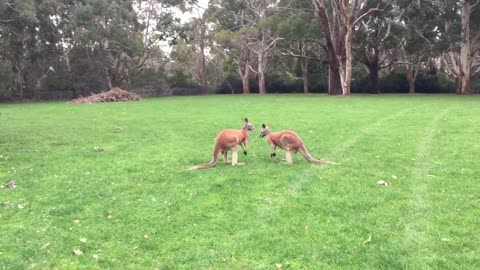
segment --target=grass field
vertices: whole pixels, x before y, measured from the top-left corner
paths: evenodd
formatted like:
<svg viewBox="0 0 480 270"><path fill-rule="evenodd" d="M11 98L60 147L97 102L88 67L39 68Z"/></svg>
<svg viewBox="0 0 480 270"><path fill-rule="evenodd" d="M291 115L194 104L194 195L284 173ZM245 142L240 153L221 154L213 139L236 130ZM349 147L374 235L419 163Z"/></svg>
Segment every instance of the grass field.
<svg viewBox="0 0 480 270"><path fill-rule="evenodd" d="M383 95L373 96L331 97L322 95L302 96L211 96L150 99L139 102L81 105L61 103L0 104L0 183L16 180L18 188L0 188L0 269L304 269L480 269L480 97ZM248 155L239 157L246 165L237 167L220 164L209 170L185 171L189 166L210 161L215 135L224 128L240 128L245 115L258 127L251 135ZM270 158L269 147L258 135L262 122L268 122L272 130L289 129L297 131L314 157L340 162L341 165L314 166L297 154L292 165L280 164L285 152L278 150L276 158ZM385 187L376 184L380 179L392 184Z"/></svg>

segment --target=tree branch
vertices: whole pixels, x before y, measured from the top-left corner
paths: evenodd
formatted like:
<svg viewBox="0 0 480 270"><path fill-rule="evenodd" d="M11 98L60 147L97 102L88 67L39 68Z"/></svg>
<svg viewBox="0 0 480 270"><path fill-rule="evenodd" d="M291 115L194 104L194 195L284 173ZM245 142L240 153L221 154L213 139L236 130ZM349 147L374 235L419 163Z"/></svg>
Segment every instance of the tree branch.
<svg viewBox="0 0 480 270"><path fill-rule="evenodd" d="M380 3L378 4L376 8L371 8L367 11L361 15L353 21L352 26L356 25L357 22L361 20L366 16L375 11L384 11L387 6L390 5L390 2L382 9L379 8Z"/></svg>

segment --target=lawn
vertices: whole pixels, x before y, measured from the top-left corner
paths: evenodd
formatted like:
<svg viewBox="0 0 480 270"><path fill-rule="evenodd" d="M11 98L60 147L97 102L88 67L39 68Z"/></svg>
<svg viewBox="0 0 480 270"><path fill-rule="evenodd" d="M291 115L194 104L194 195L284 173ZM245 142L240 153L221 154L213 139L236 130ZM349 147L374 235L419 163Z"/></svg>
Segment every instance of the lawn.
<svg viewBox="0 0 480 270"><path fill-rule="evenodd" d="M0 184L14 179L18 186L13 190L4 186L0 191L0 269L442 269L480 269L480 97L397 95L334 97L322 95L253 95L249 96L209 96L148 99L140 102L78 105L62 103L0 104ZM187 167L210 161L215 135L224 128L240 128L246 115L258 129L251 134L248 155L239 157L244 166L234 167L220 163L213 169L186 172ZM263 122L268 122L272 130L289 129L297 131L314 157L340 162L340 165L312 165L297 153L292 166L279 163L285 152L278 150L275 158L271 159L268 144L258 136ZM376 185L379 180L389 182L389 186Z"/></svg>

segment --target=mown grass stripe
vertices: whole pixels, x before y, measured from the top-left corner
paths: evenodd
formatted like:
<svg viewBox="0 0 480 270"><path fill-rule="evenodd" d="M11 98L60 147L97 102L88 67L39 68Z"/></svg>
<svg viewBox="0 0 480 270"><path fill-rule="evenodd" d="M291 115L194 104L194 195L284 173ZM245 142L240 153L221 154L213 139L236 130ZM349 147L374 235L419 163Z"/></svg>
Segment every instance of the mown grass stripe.
<svg viewBox="0 0 480 270"><path fill-rule="evenodd" d="M427 269L432 267L433 256L429 252L429 245L432 245L432 240L441 240L431 238L430 232L435 225L431 223L430 217L433 211L429 195L429 187L434 180L429 173L430 168L433 167L431 153L435 143L435 137L440 121L453 108L447 108L436 114L425 129L417 146L417 152L415 158L415 162L409 180L411 196L405 228L405 246L410 257L407 266L412 269Z"/></svg>

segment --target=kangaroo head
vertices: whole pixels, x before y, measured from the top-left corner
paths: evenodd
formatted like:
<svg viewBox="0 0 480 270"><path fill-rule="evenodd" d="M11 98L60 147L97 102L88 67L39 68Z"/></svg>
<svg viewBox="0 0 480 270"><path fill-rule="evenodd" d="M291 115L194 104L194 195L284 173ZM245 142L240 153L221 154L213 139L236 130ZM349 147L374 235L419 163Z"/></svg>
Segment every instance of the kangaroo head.
<svg viewBox="0 0 480 270"><path fill-rule="evenodd" d="M262 138L268 135L270 132L268 124L262 124L262 130L260 134L261 139Z"/></svg>
<svg viewBox="0 0 480 270"><path fill-rule="evenodd" d="M249 131L254 131L255 129L255 127L249 122L248 118L244 118L242 119L244 122L244 128L245 128Z"/></svg>

